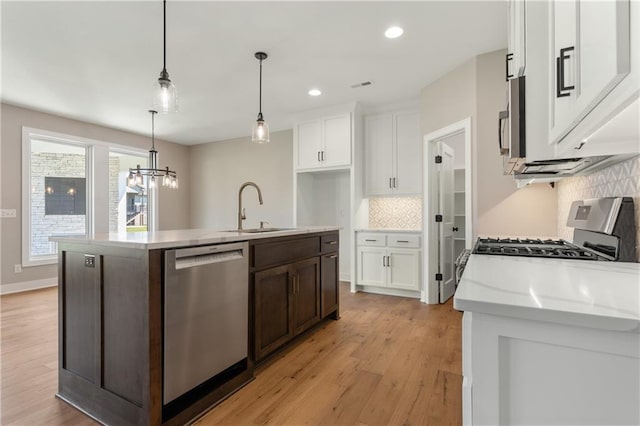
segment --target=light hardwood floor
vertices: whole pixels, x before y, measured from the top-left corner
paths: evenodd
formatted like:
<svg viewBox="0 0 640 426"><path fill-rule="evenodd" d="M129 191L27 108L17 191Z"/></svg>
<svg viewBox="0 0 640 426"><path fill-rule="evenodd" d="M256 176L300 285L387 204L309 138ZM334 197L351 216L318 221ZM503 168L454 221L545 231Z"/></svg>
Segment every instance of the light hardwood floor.
<svg viewBox="0 0 640 426"><path fill-rule="evenodd" d="M309 332L297 342L258 368L255 380L200 419L199 426L223 424L232 425L257 424L290 425L313 424L342 425L376 425L461 424L461 314L453 309L451 301L443 305L424 305L416 300L361 293L350 294L347 284L341 283L341 320L325 322ZM91 419L54 397L57 386L57 288L1 297L1 411L0 424L5 425L82 425L95 424Z"/></svg>

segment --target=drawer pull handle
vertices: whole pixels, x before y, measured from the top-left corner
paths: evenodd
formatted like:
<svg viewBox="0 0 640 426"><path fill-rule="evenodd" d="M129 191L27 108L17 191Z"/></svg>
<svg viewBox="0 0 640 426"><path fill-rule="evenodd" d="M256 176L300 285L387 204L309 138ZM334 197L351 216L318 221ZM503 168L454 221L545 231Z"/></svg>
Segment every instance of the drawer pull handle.
<svg viewBox="0 0 640 426"><path fill-rule="evenodd" d="M333 255L328 256L329 259L336 259L338 256L335 254Z"/></svg>
<svg viewBox="0 0 640 426"><path fill-rule="evenodd" d="M337 241L328 241L330 242L326 242L326 244L334 245L337 244Z"/></svg>
<svg viewBox="0 0 640 426"><path fill-rule="evenodd" d="M375 242L379 240L374 239L365 239L365 241L370 242Z"/></svg>
<svg viewBox="0 0 640 426"><path fill-rule="evenodd" d="M397 240L398 243L409 243L409 241L407 240Z"/></svg>

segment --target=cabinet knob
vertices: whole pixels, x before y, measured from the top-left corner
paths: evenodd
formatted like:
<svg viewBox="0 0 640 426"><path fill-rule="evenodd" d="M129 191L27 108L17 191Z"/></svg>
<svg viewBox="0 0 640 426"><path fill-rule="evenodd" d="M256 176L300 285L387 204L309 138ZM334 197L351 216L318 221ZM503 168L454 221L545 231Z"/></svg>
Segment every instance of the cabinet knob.
<svg viewBox="0 0 640 426"><path fill-rule="evenodd" d="M458 227L454 227L452 228L453 232L458 232L459 228Z"/></svg>

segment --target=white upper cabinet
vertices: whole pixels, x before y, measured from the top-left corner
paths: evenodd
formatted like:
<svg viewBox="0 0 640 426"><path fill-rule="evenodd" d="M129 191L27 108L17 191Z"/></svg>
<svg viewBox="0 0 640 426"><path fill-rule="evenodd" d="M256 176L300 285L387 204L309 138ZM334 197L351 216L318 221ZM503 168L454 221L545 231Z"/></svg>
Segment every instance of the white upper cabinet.
<svg viewBox="0 0 640 426"><path fill-rule="evenodd" d="M552 84L554 88L550 104L550 139L552 143L559 141L571 131L630 72L630 5L629 0L601 1L555 0L550 8L550 40L552 60L551 65L553 73Z"/></svg>
<svg viewBox="0 0 640 426"><path fill-rule="evenodd" d="M295 126L296 162L296 171L328 168L347 167L351 165L352 136L352 129L351 114L347 113L340 115L320 118L299 123Z"/></svg>
<svg viewBox="0 0 640 426"><path fill-rule="evenodd" d="M320 152L322 149L322 123L319 119L318 120L299 123L296 128L297 132L297 169L302 169L315 168L320 166Z"/></svg>
<svg viewBox="0 0 640 426"><path fill-rule="evenodd" d="M419 117L419 113L415 111L404 111L367 117L365 121L365 141L366 168L365 191L367 196L392 195L416 195L422 192L421 156L421 143Z"/></svg>
<svg viewBox="0 0 640 426"><path fill-rule="evenodd" d="M393 162L393 146L392 142L393 136L393 118L391 114L381 116L369 117L365 118L366 150L366 162L365 166L366 174L366 193L369 195L386 195L391 194L392 190Z"/></svg>
<svg viewBox="0 0 640 426"><path fill-rule="evenodd" d="M524 75L526 64L525 25L525 5L524 1L510 1L508 5L508 45L506 59L506 80Z"/></svg>
<svg viewBox="0 0 640 426"><path fill-rule="evenodd" d="M640 2L627 0L555 0L547 1L525 0L510 0L509 5L509 20L508 43L507 74L516 77L521 69L525 77L526 145L526 161L533 161L601 155L632 154L640 153L640 144L635 140L608 142L603 138L595 136L602 127L616 121L629 106L637 102L640 92ZM616 129L617 134L632 134L634 129ZM524 55L517 54L524 50Z"/></svg>
<svg viewBox="0 0 640 426"><path fill-rule="evenodd" d="M407 112L403 113L394 114L396 150L396 169L395 176L396 180L394 181L396 194L413 195L421 194L422 190L422 160L421 151L422 141L420 127L419 112Z"/></svg>

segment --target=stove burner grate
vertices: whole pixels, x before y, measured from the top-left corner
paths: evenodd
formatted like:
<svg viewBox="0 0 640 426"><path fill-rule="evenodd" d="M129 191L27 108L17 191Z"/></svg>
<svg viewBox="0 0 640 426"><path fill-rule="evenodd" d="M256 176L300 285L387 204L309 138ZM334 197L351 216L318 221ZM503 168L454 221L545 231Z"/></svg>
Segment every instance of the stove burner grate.
<svg viewBox="0 0 640 426"><path fill-rule="evenodd" d="M478 241L473 253L481 254L514 256L537 257L568 259L593 260L599 260L599 256L591 252L559 240L523 239L513 239L483 238Z"/></svg>

